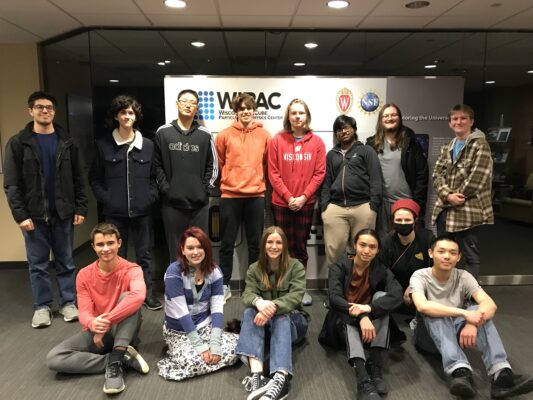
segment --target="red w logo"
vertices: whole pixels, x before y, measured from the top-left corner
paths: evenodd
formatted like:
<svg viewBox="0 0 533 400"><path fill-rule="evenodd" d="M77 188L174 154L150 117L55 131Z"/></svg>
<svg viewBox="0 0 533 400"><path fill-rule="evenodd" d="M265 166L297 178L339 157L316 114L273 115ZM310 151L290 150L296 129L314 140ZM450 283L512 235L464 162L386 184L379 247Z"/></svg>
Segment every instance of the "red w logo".
<svg viewBox="0 0 533 400"><path fill-rule="evenodd" d="M338 99L338 103L339 107L342 111L342 112L346 112L349 108L351 103L351 99L350 95L340 95Z"/></svg>

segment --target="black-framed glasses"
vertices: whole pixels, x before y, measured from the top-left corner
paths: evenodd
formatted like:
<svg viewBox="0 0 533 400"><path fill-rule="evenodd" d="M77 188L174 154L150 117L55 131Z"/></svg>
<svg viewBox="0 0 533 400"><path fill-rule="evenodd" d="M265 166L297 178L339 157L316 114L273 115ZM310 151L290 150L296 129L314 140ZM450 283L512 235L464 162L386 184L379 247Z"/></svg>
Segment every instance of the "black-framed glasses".
<svg viewBox="0 0 533 400"><path fill-rule="evenodd" d="M353 127L347 125L340 128L335 131L337 134L341 134L347 132L347 133L353 131Z"/></svg>
<svg viewBox="0 0 533 400"><path fill-rule="evenodd" d="M55 106L53 105L46 105L36 104L38 105L34 105L32 108L41 112L46 109L49 112L54 112L55 110Z"/></svg>

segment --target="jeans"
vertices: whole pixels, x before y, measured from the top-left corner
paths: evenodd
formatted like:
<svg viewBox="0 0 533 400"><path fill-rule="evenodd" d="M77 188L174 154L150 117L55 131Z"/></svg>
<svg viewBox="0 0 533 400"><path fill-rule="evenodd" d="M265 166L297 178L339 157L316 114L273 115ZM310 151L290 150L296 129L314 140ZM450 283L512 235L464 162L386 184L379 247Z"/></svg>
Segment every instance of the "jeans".
<svg viewBox="0 0 533 400"><path fill-rule="evenodd" d="M131 232L133 239L133 245L135 250L136 260L141 267L143 271L144 280L146 285L146 299L152 297L152 278L151 251L153 247L152 215L145 215L132 218L126 217L114 217L110 216L106 217L106 221L117 226L122 239L122 243L118 255L127 260L129 233Z"/></svg>
<svg viewBox="0 0 533 400"><path fill-rule="evenodd" d="M437 222L437 234L440 236L447 234L453 237L459 244L461 253L462 253L465 259L465 270L472 274L477 280L480 270L480 254L478 244L479 243L478 236L478 231L479 227L475 226L467 230L451 233L446 231L446 217L447 211L445 210L438 215Z"/></svg>
<svg viewBox="0 0 533 400"><path fill-rule="evenodd" d="M60 306L75 302L75 275L76 271L72 255L74 230L72 218L60 219L56 217L48 220L33 219L35 230L23 232L29 269L31 286L34 303L32 308L37 309L51 306L53 295L49 270L50 250L53 254L53 264L56 272L55 277L60 297Z"/></svg>
<svg viewBox="0 0 533 400"><path fill-rule="evenodd" d="M220 204L220 215L221 243L219 255L220 255L220 266L224 275L224 284L227 285L230 283L233 267L233 260L235 240L237 236L238 230L242 222L244 223L248 248L248 266L257 260L259 253L259 244L264 225L264 218L265 202L264 197L253 197L249 198L222 198Z"/></svg>
<svg viewBox="0 0 533 400"><path fill-rule="evenodd" d="M467 358L460 346L458 339L460 332L467 322L461 317L451 317L435 318L422 316L422 320L417 325L414 335L415 344L425 351L442 355L443 371L448 375L458 368L465 368L472 370ZM500 337L492 320L490 320L478 328L476 344L478 349L482 354L482 359L489 375L491 375L504 368L511 368L507 360L507 356ZM467 308L471 310L477 309L477 305Z"/></svg>
<svg viewBox="0 0 533 400"><path fill-rule="evenodd" d="M247 307L244 312L241 330L236 350L236 354L259 359L262 363L264 360L264 351L268 332L270 337L270 375L282 370L287 372L291 375L293 374L292 361L292 344L298 343L304 338L307 331L308 324L307 320L303 314L297 311L286 314L276 315L268 321L266 325L262 327L258 326L254 323L254 318L258 312L255 308Z"/></svg>

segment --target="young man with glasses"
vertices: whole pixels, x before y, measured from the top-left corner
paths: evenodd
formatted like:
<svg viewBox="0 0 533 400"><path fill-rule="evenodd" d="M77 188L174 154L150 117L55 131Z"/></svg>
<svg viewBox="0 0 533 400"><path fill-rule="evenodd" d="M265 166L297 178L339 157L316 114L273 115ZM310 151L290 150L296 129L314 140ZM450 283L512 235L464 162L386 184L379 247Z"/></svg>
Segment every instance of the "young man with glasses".
<svg viewBox="0 0 533 400"><path fill-rule="evenodd" d="M353 251L353 243L356 233L365 228L374 229L377 213L380 208L382 200L382 184L380 167L378 157L372 148L363 144L357 140L357 126L354 118L344 115L339 115L335 120L333 126L335 147L328 152L326 158L326 174L321 193L321 206L327 262L329 266L339 260L348 250Z"/></svg>
<svg viewBox="0 0 533 400"><path fill-rule="evenodd" d="M414 132L409 128L403 125L401 112L397 105L390 103L383 106L378 115L375 135L368 138L366 144L371 146L377 152L383 174L384 188L382 208L378 214L377 229L378 233L382 239L390 232L392 219L391 208L395 201L399 199L412 199L420 206L419 221L423 221L426 205L429 174L427 160L420 145L417 141Z"/></svg>
<svg viewBox="0 0 533 400"><path fill-rule="evenodd" d="M155 146L155 158L156 178L162 199L161 209L169 255L171 262L175 261L177 256L177 243L183 232L190 226L197 226L209 233L208 219L209 195L218 175L218 164L216 152L212 135L205 127L199 125L195 118L199 101L198 94L193 90L187 89L181 91L178 95L176 104L178 112L178 118L170 123L159 127L154 140Z"/></svg>
<svg viewBox="0 0 533 400"><path fill-rule="evenodd" d="M78 319L78 311L75 305L75 268L72 256L74 225L82 224L87 213L87 200L79 152L70 135L58 125L53 123L57 104L55 98L45 92L35 92L28 97L28 111L33 120L27 124L25 128L11 138L7 144L4 177L4 188L13 217L23 233L29 267L34 313L32 320L32 328L43 328L51 325L52 319L51 306L53 298L51 279L49 272L50 250L53 254L52 264L55 268L55 278L59 291L59 311L67 323Z"/></svg>

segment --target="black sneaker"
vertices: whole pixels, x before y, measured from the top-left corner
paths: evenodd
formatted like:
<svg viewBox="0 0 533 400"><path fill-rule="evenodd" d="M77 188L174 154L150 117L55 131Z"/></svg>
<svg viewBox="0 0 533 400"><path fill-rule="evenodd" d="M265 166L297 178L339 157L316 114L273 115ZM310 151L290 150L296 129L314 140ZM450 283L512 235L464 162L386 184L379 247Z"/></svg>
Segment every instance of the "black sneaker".
<svg viewBox="0 0 533 400"><path fill-rule="evenodd" d="M289 381L288 376L280 372L276 372L273 377L268 386L268 389L265 393L259 400L283 400L288 397L289 385Z"/></svg>
<svg viewBox="0 0 533 400"><path fill-rule="evenodd" d="M116 361L106 366L105 375L105 381L103 389L104 393L109 394L116 394L122 392L125 388L123 368L121 361Z"/></svg>
<svg viewBox="0 0 533 400"><path fill-rule="evenodd" d="M260 373L253 373L252 375L245 377L242 383L247 391L251 392L247 399L248 400L256 400L260 398L269 388L272 380L264 376Z"/></svg>
<svg viewBox="0 0 533 400"><path fill-rule="evenodd" d="M127 368L132 369L142 374L148 374L149 370L149 366L142 356L131 346L128 347L122 361L123 365Z"/></svg>
<svg viewBox="0 0 533 400"><path fill-rule="evenodd" d="M382 371L381 367L375 364L370 361L366 362L366 368L368 373L371 380L374 384L377 391L380 395L384 395L388 393L388 386L382 375Z"/></svg>
<svg viewBox="0 0 533 400"><path fill-rule="evenodd" d="M150 297L145 299L144 304L148 309L153 311L162 309L162 305L161 303L156 297L152 296Z"/></svg>
<svg viewBox="0 0 533 400"><path fill-rule="evenodd" d="M524 375L516 375L508 368L506 368L501 371L497 379L493 380L491 384L491 394L492 398L504 398L524 394L533 391L533 377Z"/></svg>
<svg viewBox="0 0 533 400"><path fill-rule="evenodd" d="M476 392L473 387L473 383L472 374L470 370L466 368L458 368L453 371L449 379L450 393L456 396L464 397L468 398L470 397L474 397Z"/></svg>
<svg viewBox="0 0 533 400"><path fill-rule="evenodd" d="M377 390L373 381L368 379L357 384L358 396L358 400L380 400L381 398Z"/></svg>

